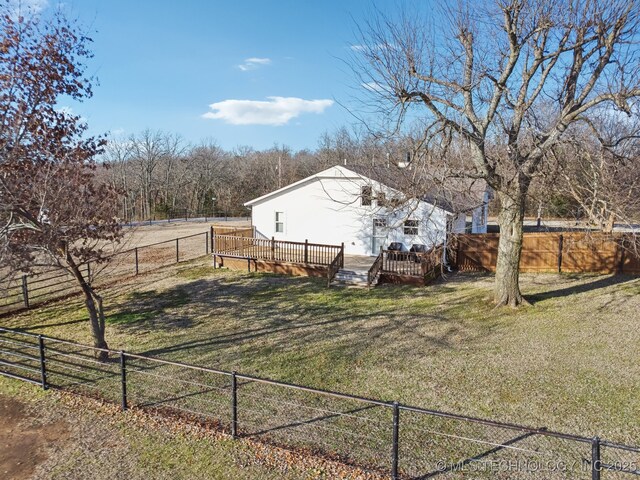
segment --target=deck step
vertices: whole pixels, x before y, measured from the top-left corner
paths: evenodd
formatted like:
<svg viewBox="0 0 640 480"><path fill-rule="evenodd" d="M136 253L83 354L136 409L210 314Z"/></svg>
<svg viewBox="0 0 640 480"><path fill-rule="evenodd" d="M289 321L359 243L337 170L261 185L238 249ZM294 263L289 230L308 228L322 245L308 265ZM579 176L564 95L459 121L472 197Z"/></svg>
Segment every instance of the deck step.
<svg viewBox="0 0 640 480"><path fill-rule="evenodd" d="M366 287L368 286L367 282L368 278L367 272L360 272L349 270L340 269L336 274L334 278L332 283L337 285L350 286L355 286ZM377 278L376 280L373 285L377 284Z"/></svg>

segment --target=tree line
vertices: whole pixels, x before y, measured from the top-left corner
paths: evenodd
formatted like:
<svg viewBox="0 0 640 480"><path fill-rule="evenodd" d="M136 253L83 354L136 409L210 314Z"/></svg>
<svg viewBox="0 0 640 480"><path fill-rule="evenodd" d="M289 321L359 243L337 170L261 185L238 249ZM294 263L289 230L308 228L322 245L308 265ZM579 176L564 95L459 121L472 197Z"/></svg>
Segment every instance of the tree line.
<svg viewBox="0 0 640 480"><path fill-rule="evenodd" d="M118 216L123 221L169 218L187 215L228 216L247 216L251 213L243 206L245 202L335 165L395 166L413 161L426 163L428 167L419 180L407 185L407 191L445 195L460 186L450 167L453 158L461 153L450 148L445 151L433 147L426 162L424 154L414 147L419 141L409 134L390 139L343 128L322 134L316 148L294 151L289 147L276 145L262 151L247 146L226 151L211 139L192 146L174 133L148 130L123 138L109 140L101 157L104 167L97 173L100 179L121 193L117 201ZM628 225L640 221L640 122L603 111L597 120L608 125L606 138L598 137L591 128L573 128L550 153L548 165L532 181L524 213L529 217L562 218L577 220L605 231L611 231L614 225ZM497 214L500 208L500 201L495 197L490 205L490 213ZM500 145L491 145L495 151Z"/></svg>

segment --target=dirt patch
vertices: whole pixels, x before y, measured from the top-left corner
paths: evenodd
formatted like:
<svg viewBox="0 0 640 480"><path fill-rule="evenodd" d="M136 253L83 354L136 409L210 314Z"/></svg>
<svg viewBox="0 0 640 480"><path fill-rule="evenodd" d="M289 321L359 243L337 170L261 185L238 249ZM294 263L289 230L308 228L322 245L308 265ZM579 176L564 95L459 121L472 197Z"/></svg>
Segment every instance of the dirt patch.
<svg viewBox="0 0 640 480"><path fill-rule="evenodd" d="M0 424L0 477L8 479L21 480L31 478L37 466L47 460L49 448L54 444L59 448L69 437L68 425L63 421L57 421L45 424L38 424L34 423L26 405L12 398L0 396L0 416L3 420Z"/></svg>

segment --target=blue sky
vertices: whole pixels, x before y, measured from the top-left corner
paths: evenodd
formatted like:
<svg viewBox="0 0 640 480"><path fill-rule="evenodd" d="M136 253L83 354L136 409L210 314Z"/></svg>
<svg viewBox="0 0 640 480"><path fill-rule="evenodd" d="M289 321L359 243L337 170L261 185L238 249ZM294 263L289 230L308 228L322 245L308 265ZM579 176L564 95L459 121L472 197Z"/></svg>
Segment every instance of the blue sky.
<svg viewBox="0 0 640 480"><path fill-rule="evenodd" d="M371 15L371 2L365 0L295 1L220 0L208 1L76 0L65 4L65 9L91 30L94 41L93 48L95 56L89 71L100 79L92 98L79 105L70 103L72 110L85 118L92 133L108 132L126 136L147 128L177 133L190 142L212 139L226 149L241 145L263 148L285 144L295 149L314 148L321 134L354 122L353 118L341 104L353 107L353 88L358 84L345 62L349 55L349 47L357 42L356 23Z"/></svg>

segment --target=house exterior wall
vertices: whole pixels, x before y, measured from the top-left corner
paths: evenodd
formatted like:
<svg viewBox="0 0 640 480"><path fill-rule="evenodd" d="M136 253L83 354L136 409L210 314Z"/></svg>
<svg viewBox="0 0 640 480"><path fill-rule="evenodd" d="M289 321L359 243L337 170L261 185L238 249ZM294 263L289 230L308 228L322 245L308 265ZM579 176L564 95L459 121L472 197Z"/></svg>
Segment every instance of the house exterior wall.
<svg viewBox="0 0 640 480"><path fill-rule="evenodd" d="M472 215L472 224L471 233L480 234L487 233L488 213L488 206L490 199L490 193L488 189L484 193L482 205L479 206L473 210Z"/></svg>
<svg viewBox="0 0 640 480"><path fill-rule="evenodd" d="M416 200L401 209L392 210L378 204L377 196L382 192L387 200L399 196L398 192L359 176L345 168L334 167L291 187L252 204L252 221L258 234L268 238L273 237L278 240L303 241L338 245L344 242L346 254L374 255L378 253L379 246L387 247L390 242L402 242L407 250L415 242L429 246L443 242L447 216L446 212L427 203ZM361 205L361 188L365 186L371 187L374 199L371 206ZM414 235L410 228L405 231L404 222L408 219L418 221L418 232ZM281 212L284 219L281 232L276 231L276 212ZM374 229L378 240L374 242ZM374 218L377 224L374 228Z"/></svg>

